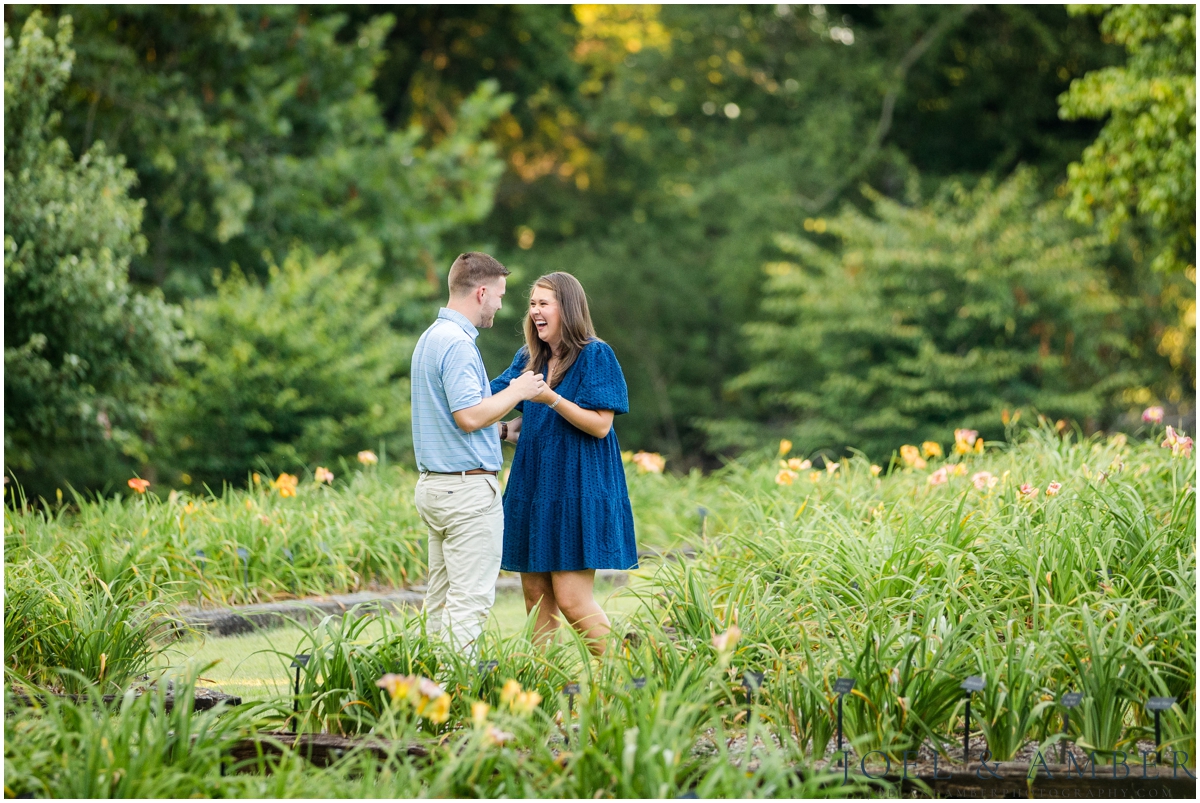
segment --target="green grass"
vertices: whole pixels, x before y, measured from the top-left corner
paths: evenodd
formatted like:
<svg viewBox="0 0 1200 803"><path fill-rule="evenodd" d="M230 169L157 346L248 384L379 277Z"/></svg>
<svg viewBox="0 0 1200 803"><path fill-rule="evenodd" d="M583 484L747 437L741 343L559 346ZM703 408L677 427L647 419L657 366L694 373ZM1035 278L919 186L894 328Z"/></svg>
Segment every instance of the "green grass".
<svg viewBox="0 0 1200 803"><path fill-rule="evenodd" d="M203 672L203 680L210 682L223 692L240 696L246 701L270 699L291 694L295 671L289 668L290 659L283 657L295 654L308 631L295 625L225 637L202 635L189 637L172 645L160 660L160 665L212 666ZM505 639L522 632L527 622L523 598L519 591L500 591L489 617L488 627ZM596 599L612 618L626 618L636 610L638 600L627 590L601 581L596 588ZM368 625L361 634L365 640L376 638L382 633L382 624L375 622Z"/></svg>
<svg viewBox="0 0 1200 803"><path fill-rule="evenodd" d="M112 791L168 789L165 777L183 773L179 787L232 796L675 796L690 789L707 796L817 796L870 790L820 787L820 762L831 737L835 677L854 676L859 683L846 702L846 733L853 751L899 753L923 743L951 752L962 728L961 678L983 676L973 715L999 759L1031 741L1051 748L1061 736L1057 699L1070 688L1086 695L1071 720L1070 741L1102 752L1125 749L1152 732L1144 704L1149 695L1179 698L1163 718L1164 745L1195 757L1196 567L1195 461L1159 448L1157 435L1142 443L1098 436L1082 440L1044 428L978 453L932 459L924 469L897 467L877 477L863 458L846 459L837 471L781 475L777 456L751 455L706 478L629 474L638 526L657 545L695 543L696 560L646 568L630 588L599 595L617 625L604 658L594 660L569 629L551 647L534 646L519 594L501 593L479 651L499 663L495 673L478 673L474 658L425 635L419 617L346 618L230 639L196 638L174 644L163 662L205 668L205 677L253 702L231 725L207 721L210 751L236 728L279 728L291 710L289 657L298 650L315 656L302 676L302 729L419 739L430 745L434 758L424 765L399 756L380 765L354 754L326 771L287 761L272 774L224 779L209 762L187 763L168 750L137 766L147 777ZM6 791L63 794L113 783L112 768L96 765L88 779L65 776L56 768L76 754L107 744L168 743L171 737L153 717L121 715L104 727L58 709L6 719ZM188 599L145 564L120 551L125 531L93 527L136 513L93 510L85 504L78 514L9 516L7 580L20 579L43 548L56 566L72 564L104 580L131 560L142 572L131 599ZM344 520L343 533L360 532L385 504L355 506L353 493L392 498L402 520L406 496L383 477L366 477L359 487L270 502L287 522ZM422 713L433 698L390 700L375 682L387 672L431 676L445 689L445 721ZM205 533L222 538L220 517L245 508L246 496L215 499ZM509 708L503 686L510 679L543 698L530 712ZM764 672L766 682L752 707L740 680L747 669ZM581 684L569 730L561 688L569 681ZM751 743L757 734L764 744L750 755L728 745ZM6 646L6 665L35 660ZM485 726L472 722L476 702L488 704ZM736 625L741 635L734 645L713 643ZM86 585L83 595L105 609L97 585ZM698 531L700 506L711 513L703 537ZM793 770L797 764L817 769L802 782ZM137 516L163 517L153 501ZM133 767L136 759L118 751L113 761ZM157 649L134 644L129 659Z"/></svg>

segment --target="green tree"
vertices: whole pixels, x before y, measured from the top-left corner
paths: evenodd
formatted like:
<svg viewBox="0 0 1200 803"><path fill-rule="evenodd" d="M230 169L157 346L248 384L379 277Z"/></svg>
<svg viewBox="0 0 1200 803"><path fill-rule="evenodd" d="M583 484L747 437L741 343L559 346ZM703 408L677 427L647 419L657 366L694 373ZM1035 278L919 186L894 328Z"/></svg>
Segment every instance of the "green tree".
<svg viewBox="0 0 1200 803"><path fill-rule="evenodd" d="M1162 271L1179 270L1194 262L1196 129L1195 80L1195 5L1125 5L1113 7L1075 7L1075 13L1104 11L1101 30L1128 50L1127 64L1093 71L1075 81L1060 99L1062 117L1069 119L1083 118L1108 119L1098 137L1069 168L1070 216L1090 224L1097 215L1103 220L1102 231L1114 242L1124 224L1139 214L1166 238L1152 266Z"/></svg>
<svg viewBox="0 0 1200 803"><path fill-rule="evenodd" d="M832 220L817 219L805 236L780 236L778 244L793 260L770 263L762 321L745 326L754 365L727 386L759 404L759 419L774 419L774 435L786 434L804 451L857 447L879 458L905 442L946 441L953 427L966 426L1000 437L1002 410L1022 407L1100 425L1113 414L1116 394L1141 378L1131 366L1122 301L1110 291L1103 267L1106 250L1101 242L1063 219L1060 204L1043 205L1033 172L1023 169L997 187L987 180L971 191L951 181L930 205L911 208L874 194L873 218L849 206ZM764 431L745 424L715 422L709 427L718 442L743 446Z"/></svg>
<svg viewBox="0 0 1200 803"><path fill-rule="evenodd" d="M238 272L217 281L217 294L188 302L186 320L205 349L182 364L180 382L170 391L160 425L162 456L186 482L198 481L218 489L223 481L244 481L250 470L293 471L320 463L332 465L336 459L384 443L392 454L402 454L410 445L407 373L415 338L398 334L389 323L410 298L413 288L390 285L381 290L369 265L350 263L335 253L317 257L305 249L291 252L280 266L270 266L268 282L260 283Z"/></svg>
<svg viewBox="0 0 1200 803"><path fill-rule="evenodd" d="M1159 326L1158 352L1170 359L1179 379L1159 390L1176 403L1195 396L1195 233L1196 196L1195 5L1124 5L1073 7L1074 14L1102 13L1101 30L1129 52L1126 64L1089 72L1059 98L1064 119L1091 118L1106 120L1103 129L1077 162L1070 165L1065 188L1071 200L1066 213L1075 219L1089 223L1096 219L1109 242L1116 242L1123 233L1132 234L1131 249L1139 261L1148 261L1152 269L1168 276L1160 300L1165 319Z"/></svg>
<svg viewBox="0 0 1200 803"><path fill-rule="evenodd" d="M724 386L754 358L743 346L742 325L758 316L763 262L773 257L772 236L845 201L867 207L856 188L864 180L891 197L915 199L950 175L1010 171L1018 159L1043 166L1048 174L1064 169L1098 130L1097 123L1059 120L1055 99L1074 77L1111 59L1091 19L1070 19L1063 8L762 6L577 7L576 59L586 68L582 84L583 143L595 157L574 173L531 176L527 189L499 197L496 212L477 231L497 244L501 257L528 276L562 268L576 273L590 293L597 325L621 358L630 382L631 414L620 421L622 437L641 446L662 449L677 459L698 455L709 445L698 421L750 414ZM480 344L490 364L499 364L518 342L514 326Z"/></svg>
<svg viewBox="0 0 1200 803"><path fill-rule="evenodd" d="M142 439L152 410L155 380L168 376L183 342L176 308L164 303L159 292L144 294L132 291L126 278L130 261L146 247L140 232L143 203L128 196L136 175L97 142L77 160L58 131L59 118L51 109L68 80L74 60L71 18L61 17L55 37L48 36L44 19L36 11L26 19L16 44L6 30L5 48L4 299L5 323L5 462L33 494L43 494L66 483L93 487L147 456Z"/></svg>
<svg viewBox="0 0 1200 803"><path fill-rule="evenodd" d="M147 251L132 264L135 279L163 287L173 299L203 294L212 269L236 263L249 273L265 276L264 250L279 255L299 240L318 252L351 248L390 278L429 274L444 261L443 236L488 214L502 165L482 133L511 103L491 82L472 86L454 113L446 112L443 136L433 144L419 124L389 131L371 88L383 57L382 46L395 21L390 15L373 15L349 29L346 15L289 6L84 6L55 8L74 15L80 61L63 103L69 139L86 147L96 137L127 156L145 196Z"/></svg>

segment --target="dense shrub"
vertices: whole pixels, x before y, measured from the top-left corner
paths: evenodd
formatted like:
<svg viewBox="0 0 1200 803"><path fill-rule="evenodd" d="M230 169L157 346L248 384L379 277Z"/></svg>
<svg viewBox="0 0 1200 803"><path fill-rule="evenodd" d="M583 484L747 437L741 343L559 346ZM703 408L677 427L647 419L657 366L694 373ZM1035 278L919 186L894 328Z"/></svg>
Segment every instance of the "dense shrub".
<svg viewBox="0 0 1200 803"><path fill-rule="evenodd" d="M754 366L729 383L730 392L746 394L764 414L795 421L784 430L800 449L858 447L879 456L906 442L935 439L957 425L981 430L990 437L1001 436L1002 410L1027 406L1080 421L1102 422L1112 412L1115 393L1136 382L1120 320L1127 305L1110 290L1101 266L1104 253L1096 238L1066 222L1056 204L1042 205L1033 173L1023 170L996 187L985 181L972 191L952 182L927 206L912 208L875 195L873 218L849 207L836 218L807 221L808 236L780 236L778 246L793 259L766 265L769 278L761 321L746 326ZM716 423L710 429L731 439L737 429Z"/></svg>
<svg viewBox="0 0 1200 803"><path fill-rule="evenodd" d="M204 349L196 358L185 363L179 386L170 392L162 424L162 449L177 470L217 488L222 481L244 481L251 469L293 470L384 445L394 454L402 453L410 440L407 370L414 339L399 335L389 323L406 296L401 289L378 287L369 266L348 263L334 253L318 257L300 249L289 254L281 266L271 266L269 281L261 285L238 272L217 281L217 295L190 303L187 320Z"/></svg>
<svg viewBox="0 0 1200 803"><path fill-rule="evenodd" d="M74 59L70 18L61 20L54 40L43 31L43 18L36 13L27 19L17 43L6 37L4 219L5 465L18 474L32 495L47 494L65 476L80 484L99 484L123 472L115 467L126 457L145 459L143 437L152 404L152 381L168 374L181 342L177 308L164 303L159 293L141 294L131 289L127 277L130 260L146 248L140 232L143 203L128 196L137 176L98 142L77 160L57 133L58 117L49 110L69 77Z"/></svg>

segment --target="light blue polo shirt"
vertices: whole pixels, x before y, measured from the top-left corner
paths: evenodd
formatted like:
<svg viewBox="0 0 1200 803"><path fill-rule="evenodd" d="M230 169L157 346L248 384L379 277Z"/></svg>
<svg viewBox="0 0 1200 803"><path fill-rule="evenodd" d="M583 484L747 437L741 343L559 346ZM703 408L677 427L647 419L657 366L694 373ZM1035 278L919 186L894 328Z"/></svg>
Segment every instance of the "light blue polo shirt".
<svg viewBox="0 0 1200 803"><path fill-rule="evenodd" d="M502 459L497 424L469 433L462 431L451 413L478 405L484 398L492 395L484 363L475 342L479 332L464 315L447 308L440 308L437 319L421 336L413 353L410 372L411 384L413 441L419 470L449 473L481 468L494 471L500 471Z"/></svg>

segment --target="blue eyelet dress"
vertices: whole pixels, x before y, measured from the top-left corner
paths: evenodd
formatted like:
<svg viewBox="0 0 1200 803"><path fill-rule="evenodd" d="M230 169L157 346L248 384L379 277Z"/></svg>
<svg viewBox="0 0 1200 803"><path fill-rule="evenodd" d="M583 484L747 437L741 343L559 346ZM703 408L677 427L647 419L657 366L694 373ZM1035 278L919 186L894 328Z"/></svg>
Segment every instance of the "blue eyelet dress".
<svg viewBox="0 0 1200 803"><path fill-rule="evenodd" d="M503 499L505 517L502 570L518 572L576 571L586 569L630 569L638 567L633 519L617 435L613 427L603 439L584 433L545 404L525 400L515 408L524 416ZM611 347L598 339L585 345L554 391L585 409L628 413L628 393L622 370ZM493 394L502 390L525 370L527 350L522 346L508 369L490 383Z"/></svg>

